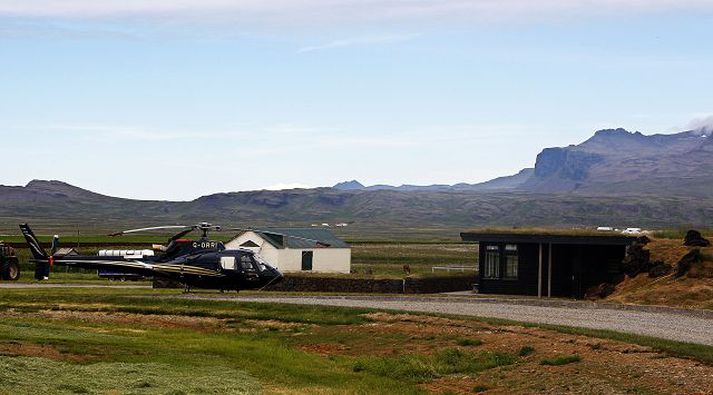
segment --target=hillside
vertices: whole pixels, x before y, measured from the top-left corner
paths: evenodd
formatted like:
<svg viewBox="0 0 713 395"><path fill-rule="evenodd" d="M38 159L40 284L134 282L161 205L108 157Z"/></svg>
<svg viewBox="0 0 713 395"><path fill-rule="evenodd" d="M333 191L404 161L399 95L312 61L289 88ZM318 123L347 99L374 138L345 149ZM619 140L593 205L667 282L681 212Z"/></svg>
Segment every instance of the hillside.
<svg viewBox="0 0 713 395"><path fill-rule="evenodd" d="M388 233L393 238L419 228L448 228L456 236L458 229L480 226L592 226L604 224L661 227L690 224L706 227L713 226L713 199L693 199L681 197L586 197L569 194L535 194L508 192L438 191L433 192L380 190L374 191L342 191L326 188L300 190L240 192L209 195L189 202L141 201L108 197L69 187L65 184L34 182L25 187L0 187L0 215L4 229L14 229L17 223L26 221L61 225L90 224L97 229L114 229L126 225L140 225L181 223L205 220L223 224L262 226L269 225L306 225L316 222L356 222L350 229L370 229Z"/></svg>
<svg viewBox="0 0 713 395"><path fill-rule="evenodd" d="M615 293L606 299L610 301L626 303L664 305L676 307L713 309L713 247L701 248L703 261L695 266L685 275L677 279L671 274L656 278L649 277L646 273L642 273L632 278L627 278L621 283L617 285ZM681 240L663 239L655 239L646 247L651 253L651 259L655 261L662 261L673 266L675 272L678 263L692 248L683 246Z"/></svg>
<svg viewBox="0 0 713 395"><path fill-rule="evenodd" d="M480 184L432 185L424 187L408 185L398 187L383 185L366 187L357 181L341 183L332 188L299 189L276 191L253 191L213 194L187 202L143 201L105 196L58 181L35 180L24 186L0 186L0 230L7 231L23 221L65 227L91 224L95 230L115 229L130 225L183 223L205 220L223 224L262 226L271 225L307 225L312 223L355 222L348 232L367 234L379 233L394 238L410 233L425 232L454 235L462 228L482 226L574 226L713 227L713 136L699 132L647 136L617 129L600 131L582 144L561 148L547 148L538 155L534 169L525 169L514 176L502 177Z"/></svg>

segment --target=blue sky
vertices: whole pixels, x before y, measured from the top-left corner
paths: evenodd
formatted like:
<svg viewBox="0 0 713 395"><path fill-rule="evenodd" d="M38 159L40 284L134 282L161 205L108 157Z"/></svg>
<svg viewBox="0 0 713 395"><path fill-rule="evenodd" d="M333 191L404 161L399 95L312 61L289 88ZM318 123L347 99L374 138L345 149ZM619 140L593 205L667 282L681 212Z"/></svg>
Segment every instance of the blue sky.
<svg viewBox="0 0 713 395"><path fill-rule="evenodd" d="M0 1L0 132L4 162L0 185L22 185L32 179L58 179L102 193L126 197L180 200L217 192L296 186L324 186L352 178L365 183L415 184L479 182L532 166L537 152L546 147L580 143L600 128L621 127L646 133L672 132L713 123L713 46L713 1L520 1L417 0L353 1L317 0L91 1Z"/></svg>

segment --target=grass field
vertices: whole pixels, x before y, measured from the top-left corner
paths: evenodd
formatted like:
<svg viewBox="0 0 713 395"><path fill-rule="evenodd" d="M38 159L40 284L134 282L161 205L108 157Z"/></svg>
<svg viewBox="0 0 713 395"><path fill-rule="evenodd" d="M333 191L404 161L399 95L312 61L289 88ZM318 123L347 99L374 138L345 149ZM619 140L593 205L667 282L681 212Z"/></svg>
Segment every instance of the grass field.
<svg viewBox="0 0 713 395"><path fill-rule="evenodd" d="M492 393L590 393L596 387L603 393L668 393L678 391L705 393L713 387L713 348L606 332L523 325L497 320L480 320L355 309L160 298L177 294L173 291L109 289L1 289L0 294L0 393L24 394L49 393L181 394L204 393L338 393L355 394L468 393L488 391ZM680 387L680 377L685 377L685 387Z"/></svg>
<svg viewBox="0 0 713 395"><path fill-rule="evenodd" d="M430 275L433 266L464 266L475 268L478 258L477 245L461 243L354 243L352 247L352 272L360 274L371 273L381 275L403 276L405 274L403 266L408 264L412 274L423 275ZM442 270L436 274L443 274Z"/></svg>

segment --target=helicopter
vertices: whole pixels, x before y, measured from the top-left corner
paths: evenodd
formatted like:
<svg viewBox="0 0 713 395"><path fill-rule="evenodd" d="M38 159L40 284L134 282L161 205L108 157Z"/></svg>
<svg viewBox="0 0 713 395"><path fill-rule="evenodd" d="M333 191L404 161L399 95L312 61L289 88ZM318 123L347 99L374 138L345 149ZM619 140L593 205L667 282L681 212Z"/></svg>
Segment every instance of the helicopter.
<svg viewBox="0 0 713 395"><path fill-rule="evenodd" d="M150 277L167 279L182 283L185 287L184 292L190 292L192 287L205 289L232 290L261 289L282 280L283 274L253 251L246 249L226 249L222 242L210 240L207 234L211 231L219 231L223 228L205 222L195 225L171 225L127 230L109 235L116 236L127 234L171 229L180 231L168 239L167 245L154 245L153 249L139 250L101 250L98 255L80 255L73 251L69 253L61 253L58 236L54 237L50 253L44 250L28 224L19 225L32 255L30 262L36 265L35 276L37 280L49 280L50 267L57 265L94 269L108 269ZM201 237L196 240L187 239L186 236L193 231L201 231ZM240 228L232 228L229 230L248 230Z"/></svg>

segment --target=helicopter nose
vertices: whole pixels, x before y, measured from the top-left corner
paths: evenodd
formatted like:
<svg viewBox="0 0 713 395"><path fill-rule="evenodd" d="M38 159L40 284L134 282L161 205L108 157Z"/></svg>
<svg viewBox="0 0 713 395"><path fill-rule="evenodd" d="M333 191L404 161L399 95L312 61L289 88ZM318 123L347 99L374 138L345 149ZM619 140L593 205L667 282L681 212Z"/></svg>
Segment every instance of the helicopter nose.
<svg viewBox="0 0 713 395"><path fill-rule="evenodd" d="M275 269L274 270L275 279L274 282L279 282L283 280L284 278L284 276L279 270Z"/></svg>

